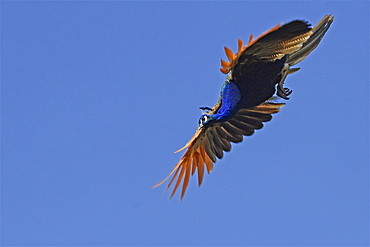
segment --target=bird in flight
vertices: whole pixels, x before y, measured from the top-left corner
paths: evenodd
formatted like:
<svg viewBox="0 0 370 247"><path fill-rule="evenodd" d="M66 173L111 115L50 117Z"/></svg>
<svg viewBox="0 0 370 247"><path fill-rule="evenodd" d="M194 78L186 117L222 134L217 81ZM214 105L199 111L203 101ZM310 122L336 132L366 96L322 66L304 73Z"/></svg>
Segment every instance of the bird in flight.
<svg viewBox="0 0 370 247"><path fill-rule="evenodd" d="M299 70L291 67L300 62L310 54L318 45L329 28L334 19L333 15L326 15L316 26L312 27L306 21L296 20L283 25L278 25L256 38L251 35L247 44L245 46L242 40L238 39L238 50L235 55L228 47L223 48L229 61L221 60L221 72L228 75L222 87L218 101L212 108L206 107L201 107L204 113L199 119L199 126L194 135L186 145L177 152L187 149L179 162L165 179L152 188L159 186L172 176L165 191L174 185L170 198L173 197L182 182L180 201L185 194L190 178L197 170L199 187L202 183L205 170L210 173L216 160L223 158L223 153L231 150L231 143L238 143L242 141L244 136L251 136L255 130L263 128L263 123L272 120L272 114L279 112L284 103L277 103L275 99L288 99L292 91L284 86L284 82L287 76Z"/></svg>

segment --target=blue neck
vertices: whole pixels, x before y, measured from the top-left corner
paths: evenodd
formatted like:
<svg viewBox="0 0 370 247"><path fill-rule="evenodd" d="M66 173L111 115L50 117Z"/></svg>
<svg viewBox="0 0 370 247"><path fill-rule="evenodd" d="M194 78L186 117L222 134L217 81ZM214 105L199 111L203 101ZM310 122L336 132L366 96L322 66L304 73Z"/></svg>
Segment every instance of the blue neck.
<svg viewBox="0 0 370 247"><path fill-rule="evenodd" d="M226 80L221 90L220 99L221 97L221 107L217 110L218 111L214 114L210 116L215 119L217 122L221 122L226 121L233 117L235 113L239 110L238 104L241 98L241 94L238 88L232 81Z"/></svg>

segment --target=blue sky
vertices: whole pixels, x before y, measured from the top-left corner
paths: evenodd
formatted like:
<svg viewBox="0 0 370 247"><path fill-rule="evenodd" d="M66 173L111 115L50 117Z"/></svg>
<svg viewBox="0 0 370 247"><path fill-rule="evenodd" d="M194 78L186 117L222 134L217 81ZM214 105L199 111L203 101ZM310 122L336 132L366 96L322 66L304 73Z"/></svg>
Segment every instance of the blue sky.
<svg viewBox="0 0 370 247"><path fill-rule="evenodd" d="M1 245L87 246L92 245L247 245L251 246L296 245L369 245L369 2L365 1L264 1L201 2L97 1L1 1ZM198 188L194 176L182 203L177 195L169 202L167 194L161 197L164 187L150 188L165 177L182 156L173 152L185 144L195 131L200 113L199 106L214 106L225 77L219 72L220 60L226 58L222 46L237 48L237 38L248 40L250 34L258 35L279 23L285 23L295 19L304 19L315 25L325 14L334 14L335 20L320 46L305 60L299 64L301 70L287 78L286 85L294 91L286 105L265 127L232 148L215 166L213 172L205 177L202 187Z"/></svg>

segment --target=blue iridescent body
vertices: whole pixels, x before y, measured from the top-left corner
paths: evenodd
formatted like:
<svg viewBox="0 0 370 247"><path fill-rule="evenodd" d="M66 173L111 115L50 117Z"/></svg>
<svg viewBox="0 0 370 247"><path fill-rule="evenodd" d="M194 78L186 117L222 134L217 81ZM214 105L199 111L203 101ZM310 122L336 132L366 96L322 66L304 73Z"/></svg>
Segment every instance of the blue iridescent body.
<svg viewBox="0 0 370 247"><path fill-rule="evenodd" d="M241 97L241 93L236 85L232 82L227 79L223 85L221 91L219 100L221 105L220 107L215 114L204 114L200 117L199 122L199 124L203 126L207 123L217 122L221 122L229 120L240 108L237 103L240 103Z"/></svg>
<svg viewBox="0 0 370 247"><path fill-rule="evenodd" d="M244 61L243 68L236 64L232 74L229 74L221 89L219 101L215 108L208 113L201 116L199 120L199 127L206 127L213 123L227 121L233 117L240 109L256 106L273 96L275 92L276 85L281 79L281 71L283 68L286 60L286 56L280 59L273 61L262 61L250 55L243 55L239 58ZM248 63L248 67L244 65Z"/></svg>

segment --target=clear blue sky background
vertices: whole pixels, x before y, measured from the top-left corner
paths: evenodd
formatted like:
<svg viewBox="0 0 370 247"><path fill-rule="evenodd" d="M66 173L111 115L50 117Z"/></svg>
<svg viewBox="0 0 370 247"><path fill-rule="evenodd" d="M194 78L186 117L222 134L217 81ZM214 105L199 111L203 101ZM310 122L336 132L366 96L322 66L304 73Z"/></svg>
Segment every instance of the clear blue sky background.
<svg viewBox="0 0 370 247"><path fill-rule="evenodd" d="M52 246L75 245L312 245L369 245L369 2L361 1L278 1L274 2L252 1L215 2L83 1L1 1L1 240L3 245L47 245ZM238 37L247 40L251 33L258 35L281 22L285 23L295 19L305 19L315 25L325 14L334 14L335 20L320 46L300 64L301 70L287 79L286 85L294 91L286 106L262 130L238 144L217 163L211 175L206 175L202 188L198 188L194 176L182 203L177 195L169 203L167 194L161 197L164 186L156 189L150 188L165 177L182 156L173 152L184 145L194 133L200 113L198 106L212 106L216 101L225 76L219 72L220 59L225 57L223 45L236 50Z"/></svg>

